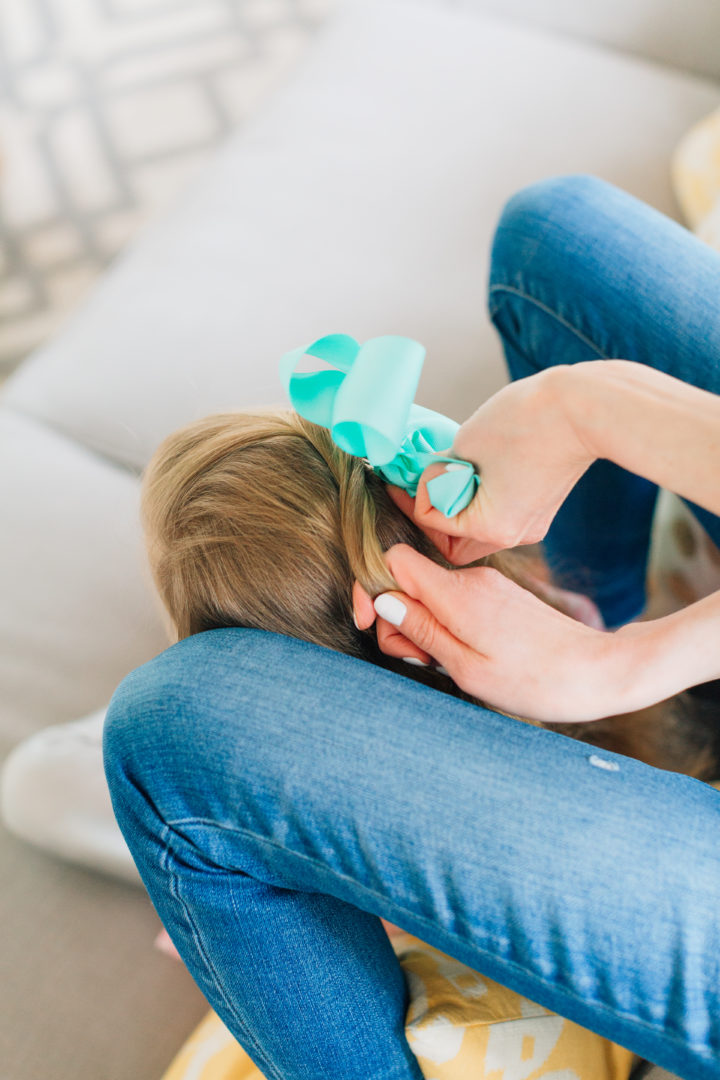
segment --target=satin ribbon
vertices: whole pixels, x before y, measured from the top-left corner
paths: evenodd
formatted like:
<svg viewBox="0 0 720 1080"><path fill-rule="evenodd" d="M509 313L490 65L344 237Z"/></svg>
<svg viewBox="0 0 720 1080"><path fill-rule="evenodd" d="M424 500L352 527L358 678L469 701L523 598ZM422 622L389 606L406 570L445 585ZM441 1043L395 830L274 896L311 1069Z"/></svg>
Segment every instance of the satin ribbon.
<svg viewBox="0 0 720 1080"><path fill-rule="evenodd" d="M406 337L390 335L371 338L361 345L349 335L333 334L322 337L306 347L291 350L280 359L280 375L291 404L301 416L329 430L335 444L351 455L365 458L384 479L415 495L421 474L430 463L442 462L454 467L429 481L426 487L431 504L449 519L470 504L481 481L472 464L439 452L451 446L459 425L441 414L413 403L425 355L424 346ZM297 371L304 358L313 370Z"/></svg>

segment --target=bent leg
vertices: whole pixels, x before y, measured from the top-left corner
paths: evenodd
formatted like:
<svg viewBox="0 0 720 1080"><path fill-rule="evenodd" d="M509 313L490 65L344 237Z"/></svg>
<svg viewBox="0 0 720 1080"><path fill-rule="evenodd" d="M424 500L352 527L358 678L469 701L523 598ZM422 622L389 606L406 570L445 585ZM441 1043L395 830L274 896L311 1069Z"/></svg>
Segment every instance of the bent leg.
<svg viewBox="0 0 720 1080"><path fill-rule="evenodd" d="M618 357L642 363L714 393L720 393L720 256L675 222L621 190L594 177L578 175L547 179L521 190L505 206L493 243L489 290L490 315L501 336L511 377L522 378L551 365ZM573 490L553 522L544 545L556 580L567 587L585 589L597 602L610 628L634 617L644 606L646 562L657 487L603 460L592 466ZM720 543L720 519L699 508L691 507L716 543Z"/></svg>
<svg viewBox="0 0 720 1080"><path fill-rule="evenodd" d="M376 917L382 916L506 986L692 1080L716 1079L720 1065L720 870L716 839L720 818L718 793L694 780L605 752L599 769L587 745L493 713L343 654L269 632L227 628L182 640L126 678L113 696L105 731L106 772L118 820L156 908L202 991L241 1044L270 1078L420 1077L403 1035L404 997L401 971Z"/></svg>

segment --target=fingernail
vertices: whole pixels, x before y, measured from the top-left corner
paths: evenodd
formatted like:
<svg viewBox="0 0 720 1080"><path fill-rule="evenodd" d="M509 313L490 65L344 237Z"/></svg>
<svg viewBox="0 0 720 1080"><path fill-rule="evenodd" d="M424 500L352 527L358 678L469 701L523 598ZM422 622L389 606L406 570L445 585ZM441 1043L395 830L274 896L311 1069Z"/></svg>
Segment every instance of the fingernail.
<svg viewBox="0 0 720 1080"><path fill-rule="evenodd" d="M429 666L427 662L415 657L403 657L402 660L407 663L412 665L425 667Z"/></svg>
<svg viewBox="0 0 720 1080"><path fill-rule="evenodd" d="M352 619L354 624L357 630L361 629L360 628L358 624L354 609L352 611Z"/></svg>
<svg viewBox="0 0 720 1080"><path fill-rule="evenodd" d="M445 471L458 471L463 470L467 467L461 463L450 463L445 466Z"/></svg>
<svg viewBox="0 0 720 1080"><path fill-rule="evenodd" d="M440 673L447 675L449 677L451 677L449 671L448 673L447 669L440 665L438 665L435 670Z"/></svg>
<svg viewBox="0 0 720 1080"><path fill-rule="evenodd" d="M401 625L407 613L407 608L400 600L389 594L381 594L375 598L373 602L376 613L393 625L397 626Z"/></svg>

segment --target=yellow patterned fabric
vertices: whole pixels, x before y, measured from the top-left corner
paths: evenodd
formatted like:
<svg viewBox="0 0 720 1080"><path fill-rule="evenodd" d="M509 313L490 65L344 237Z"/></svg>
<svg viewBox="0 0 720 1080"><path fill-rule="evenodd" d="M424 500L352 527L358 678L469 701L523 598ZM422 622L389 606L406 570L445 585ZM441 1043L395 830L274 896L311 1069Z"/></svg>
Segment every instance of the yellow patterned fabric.
<svg viewBox="0 0 720 1080"><path fill-rule="evenodd" d="M406 1036L426 1080L604 1080L626 1080L638 1059L627 1050L547 1010L483 976L407 933L391 939L408 984L410 1003L406 1019ZM209 1014L186 1042L162 1080L265 1080L262 1074L213 1012Z"/></svg>
<svg viewBox="0 0 720 1080"><path fill-rule="evenodd" d="M701 239L720 250L720 110L717 110L692 127L678 145L673 157L671 170L673 187L680 208L687 224Z"/></svg>

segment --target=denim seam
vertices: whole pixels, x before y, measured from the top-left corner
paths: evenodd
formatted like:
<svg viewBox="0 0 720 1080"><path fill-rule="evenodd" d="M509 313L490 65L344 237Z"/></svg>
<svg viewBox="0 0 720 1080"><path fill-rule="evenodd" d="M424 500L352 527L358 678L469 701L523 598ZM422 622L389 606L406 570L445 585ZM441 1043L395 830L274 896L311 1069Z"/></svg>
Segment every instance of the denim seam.
<svg viewBox="0 0 720 1080"><path fill-rule="evenodd" d="M160 835L160 840L164 849L160 866L170 880L170 894L179 904L191 933L193 941L207 972L210 976L219 998L223 1001L258 1058L263 1061L263 1071L267 1073L271 1080L282 1080L282 1076L260 1050L254 1037L249 1033L246 1025L227 997L213 965L206 954L200 935L187 907L179 891L179 876L174 867L173 853L167 839L172 831L172 823L166 823Z"/></svg>
<svg viewBox="0 0 720 1080"><path fill-rule="evenodd" d="M669 1032L663 1027L657 1027L631 1014L624 1013L618 1009L598 1002L590 1002L573 991L548 981L514 961L502 959L503 963L525 975L529 974L543 985L553 990L559 990L564 994L586 1006L602 1011L611 1017L627 1020L655 1035L660 1035L684 1050L688 1050L714 1060L715 1056L713 1050L706 1047L699 1047ZM328 872L328 866L303 853L291 851L278 842L255 834L248 830L200 818L188 818L166 822L166 828L187 825L200 825L223 830L250 838L261 844L270 846ZM339 871L330 869L330 873L360 889L367 894L387 904L388 898ZM394 908L401 913L406 914L437 931L437 924L428 919L390 901ZM469 944L495 962L498 958L477 945ZM452 938L451 933L441 928L441 932Z"/></svg>
<svg viewBox="0 0 720 1080"><path fill-rule="evenodd" d="M405 1070L400 1074L395 1070L391 1073L383 1073L382 1076L378 1075L376 1080L406 1080L408 1074ZM232 911L234 916L238 921L242 921L242 913L237 907L235 895L232 891L230 894L230 902L232 906ZM375 1074L373 1074L373 1080L375 1080Z"/></svg>
<svg viewBox="0 0 720 1080"><path fill-rule="evenodd" d="M557 321L585 344L598 353L600 359L611 359L594 342L551 308L534 297L515 287L501 284L489 286L488 295L488 305L492 319L498 308L493 309L491 302L494 293L503 291L514 295L534 305Z"/></svg>

